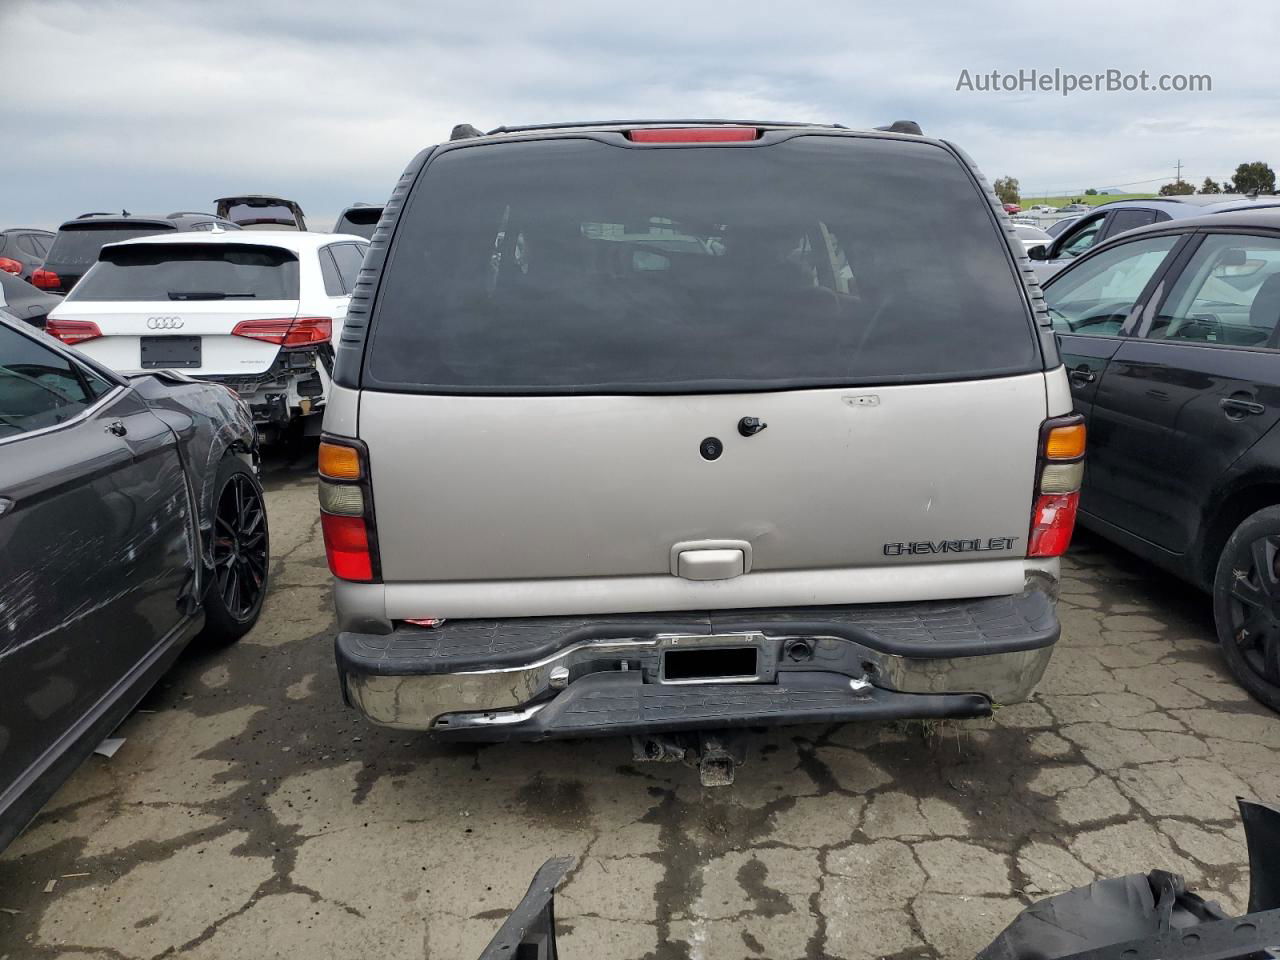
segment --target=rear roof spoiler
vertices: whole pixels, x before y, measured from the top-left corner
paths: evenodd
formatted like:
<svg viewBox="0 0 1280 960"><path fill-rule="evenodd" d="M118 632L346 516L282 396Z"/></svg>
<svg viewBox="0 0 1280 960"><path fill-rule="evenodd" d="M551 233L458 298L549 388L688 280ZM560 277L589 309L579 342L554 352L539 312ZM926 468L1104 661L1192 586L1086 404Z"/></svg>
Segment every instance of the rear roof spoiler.
<svg viewBox="0 0 1280 960"><path fill-rule="evenodd" d="M878 126L874 129L880 131L922 136L923 132L918 122L910 120L896 120L890 124L882 126Z"/></svg>
<svg viewBox="0 0 1280 960"><path fill-rule="evenodd" d="M735 124L770 127L823 127L833 129L847 129L844 125L795 122L762 121L739 121L699 119L651 120L593 121L505 126L497 127L485 133L470 123L460 123L453 127L449 139L453 141L505 133L551 129L590 127L636 126L667 123L680 125L703 124ZM876 127L880 131L923 136L923 131L918 122L910 120L896 120L890 124Z"/></svg>

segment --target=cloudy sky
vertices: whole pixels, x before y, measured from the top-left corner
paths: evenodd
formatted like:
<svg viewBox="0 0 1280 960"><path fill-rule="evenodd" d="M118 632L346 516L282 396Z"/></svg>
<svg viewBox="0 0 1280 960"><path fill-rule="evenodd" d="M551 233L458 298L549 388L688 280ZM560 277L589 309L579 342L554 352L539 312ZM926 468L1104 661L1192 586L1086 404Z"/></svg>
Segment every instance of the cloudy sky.
<svg viewBox="0 0 1280 960"><path fill-rule="evenodd" d="M825 0L756 2L569 0L420 0L0 0L0 62L4 69L4 139L0 226L52 225L86 210L210 209L213 198L232 192L277 192L297 199L322 230L349 201L381 201L412 154L464 120L484 129L504 123L679 116L814 120L866 127L906 117L966 148L989 176L1014 175L1028 194L1146 182L1131 189L1155 189L1182 160L1184 179L1226 178L1240 161L1261 159L1280 167L1274 52L1280 33L1280 3L1254 4L1244 25L1207 4L1168 0L1042 3ZM1106 71L1212 75L1211 93L957 92L960 75L1056 69L1082 74Z"/></svg>

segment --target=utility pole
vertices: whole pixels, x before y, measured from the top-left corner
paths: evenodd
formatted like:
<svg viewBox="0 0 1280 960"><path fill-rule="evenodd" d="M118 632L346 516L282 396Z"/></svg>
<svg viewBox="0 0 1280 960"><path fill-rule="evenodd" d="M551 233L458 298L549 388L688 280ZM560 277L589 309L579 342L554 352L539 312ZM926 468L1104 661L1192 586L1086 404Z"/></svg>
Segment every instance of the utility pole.
<svg viewBox="0 0 1280 960"><path fill-rule="evenodd" d="M1181 183L1181 170L1182 164L1180 158L1177 162L1176 167L1177 172L1176 175L1176 182Z"/></svg>

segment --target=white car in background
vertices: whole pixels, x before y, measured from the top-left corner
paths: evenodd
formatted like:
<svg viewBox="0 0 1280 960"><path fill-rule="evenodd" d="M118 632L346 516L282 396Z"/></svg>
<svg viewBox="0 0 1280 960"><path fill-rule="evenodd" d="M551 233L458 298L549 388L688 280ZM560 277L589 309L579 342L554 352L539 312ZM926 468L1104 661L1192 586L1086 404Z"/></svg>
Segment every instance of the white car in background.
<svg viewBox="0 0 1280 960"><path fill-rule="evenodd" d="M334 349L368 242L356 236L281 230L166 234L148 236L104 246L97 261L49 317L47 332L120 373L173 369L194 377L220 382L235 390L249 405L266 441L276 438L293 423L322 411L330 391ZM319 417L310 417L306 425L318 427Z"/></svg>
<svg viewBox="0 0 1280 960"><path fill-rule="evenodd" d="M1052 239L1048 233L1037 226L1014 221L1014 229L1018 239L1027 251L1037 245L1050 243Z"/></svg>

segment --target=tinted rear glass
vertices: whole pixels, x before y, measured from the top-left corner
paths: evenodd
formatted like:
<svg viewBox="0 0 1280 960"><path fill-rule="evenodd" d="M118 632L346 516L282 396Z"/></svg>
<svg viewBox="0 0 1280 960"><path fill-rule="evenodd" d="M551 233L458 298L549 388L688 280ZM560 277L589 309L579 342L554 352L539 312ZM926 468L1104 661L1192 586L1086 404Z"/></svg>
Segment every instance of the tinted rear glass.
<svg viewBox="0 0 1280 960"><path fill-rule="evenodd" d="M160 244L125 247L105 252L106 258L91 268L68 296L69 301L165 301L233 299L298 299L298 262L293 253L279 248L250 245L220 244Z"/></svg>
<svg viewBox="0 0 1280 960"><path fill-rule="evenodd" d="M294 213L286 206L280 205L266 205L260 206L244 204L233 204L228 208L227 219L240 224L271 223L296 224Z"/></svg>
<svg viewBox="0 0 1280 960"><path fill-rule="evenodd" d="M351 209L344 212L335 225L333 232L337 234L346 234L371 238L382 213L382 208L377 207Z"/></svg>
<svg viewBox="0 0 1280 960"><path fill-rule="evenodd" d="M69 265L88 265L95 262L103 245L147 235L175 230L172 226L124 226L117 224L77 224L59 229L47 259L48 265L62 264Z"/></svg>
<svg viewBox="0 0 1280 960"><path fill-rule="evenodd" d="M1040 360L1031 322L1005 244L982 195L955 157L937 146L883 139L804 136L766 147L622 148L579 138L465 148L445 153L429 166L406 204L375 306L365 383L386 388L447 392L684 392L968 378L1037 370Z"/></svg>

